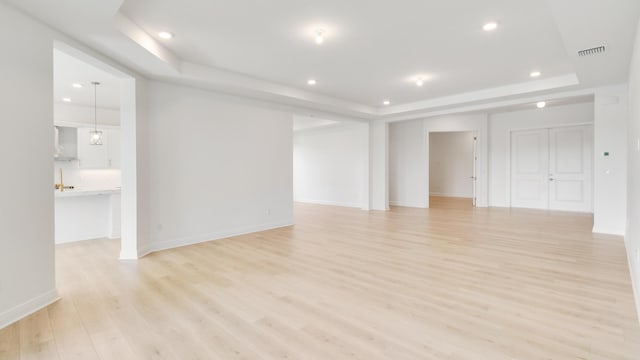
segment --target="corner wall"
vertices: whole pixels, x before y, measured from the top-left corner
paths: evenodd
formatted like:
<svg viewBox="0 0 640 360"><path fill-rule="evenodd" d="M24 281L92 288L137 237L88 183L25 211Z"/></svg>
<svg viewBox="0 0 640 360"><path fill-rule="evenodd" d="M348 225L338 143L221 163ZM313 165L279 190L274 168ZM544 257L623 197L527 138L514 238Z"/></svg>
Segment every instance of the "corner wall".
<svg viewBox="0 0 640 360"><path fill-rule="evenodd" d="M0 176L0 187L4 189L0 203L0 293L0 328L56 300L54 256L54 244L53 153L54 145L52 132L53 118L53 38L48 29L0 2L0 22L2 28L11 31L0 31L0 46L2 50L0 61L0 116L4 135L0 143L0 151L4 156L4 168L11 170L11 176Z"/></svg>
<svg viewBox="0 0 640 360"><path fill-rule="evenodd" d="M627 127L627 201L626 234L625 240L627 249L631 275L633 282L636 298L636 304L640 319L640 24L639 22L635 43L634 53L631 63L628 98L629 102L629 113Z"/></svg>
<svg viewBox="0 0 640 360"><path fill-rule="evenodd" d="M147 85L148 99L148 163L149 235L150 242L144 252L154 251L289 225L293 224L292 113L269 109L254 104L249 100L161 82L149 81Z"/></svg>
<svg viewBox="0 0 640 360"><path fill-rule="evenodd" d="M369 197L365 184L368 180L368 169L366 165L368 161L368 124L353 124L335 125L323 128L299 131L294 134L294 200L298 202L352 207L368 209Z"/></svg>

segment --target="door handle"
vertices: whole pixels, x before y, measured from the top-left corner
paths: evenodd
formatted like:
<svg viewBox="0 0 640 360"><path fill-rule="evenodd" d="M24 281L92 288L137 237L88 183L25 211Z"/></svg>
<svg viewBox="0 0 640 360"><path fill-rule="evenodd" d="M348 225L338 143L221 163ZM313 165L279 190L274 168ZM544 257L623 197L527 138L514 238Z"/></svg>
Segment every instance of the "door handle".
<svg viewBox="0 0 640 360"><path fill-rule="evenodd" d="M549 178L549 181L553 181L556 179L553 178Z"/></svg>

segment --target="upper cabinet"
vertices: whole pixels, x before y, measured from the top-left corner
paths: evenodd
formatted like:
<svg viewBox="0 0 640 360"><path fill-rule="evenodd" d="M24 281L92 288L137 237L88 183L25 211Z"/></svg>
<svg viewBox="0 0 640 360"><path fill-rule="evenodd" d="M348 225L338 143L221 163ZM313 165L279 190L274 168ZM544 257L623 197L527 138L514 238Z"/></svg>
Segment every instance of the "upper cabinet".
<svg viewBox="0 0 640 360"><path fill-rule="evenodd" d="M89 139L92 128L78 128L78 163L80 168L89 169L120 169L120 152L120 129L113 129L103 130L103 145L91 145Z"/></svg>
<svg viewBox="0 0 640 360"><path fill-rule="evenodd" d="M77 159L77 128L73 127L59 126L54 126L54 159L61 161L69 161Z"/></svg>

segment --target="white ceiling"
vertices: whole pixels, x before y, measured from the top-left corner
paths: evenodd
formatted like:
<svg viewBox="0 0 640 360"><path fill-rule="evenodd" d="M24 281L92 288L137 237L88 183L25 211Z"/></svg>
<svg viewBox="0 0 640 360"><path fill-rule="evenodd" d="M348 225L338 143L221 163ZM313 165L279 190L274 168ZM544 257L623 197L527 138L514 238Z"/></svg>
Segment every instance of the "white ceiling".
<svg viewBox="0 0 640 360"><path fill-rule="evenodd" d="M186 61L222 68L293 87L305 87L308 78L318 79L314 91L370 106L381 106L384 99L389 99L398 104L527 81L532 70L540 68L546 78L574 72L546 1L532 0L402 0L398 1L344 0L305 1L295 0L264 1L256 0L181 0L139 0L124 2L122 12L150 34L156 34L164 28L176 33L176 37L165 46ZM329 29L326 41L320 47L313 41L313 27ZM488 34L481 29L484 23L493 19L500 21L500 30ZM430 75L434 78L420 89L410 79L418 74Z"/></svg>
<svg viewBox="0 0 640 360"><path fill-rule="evenodd" d="M396 1L334 0L315 1L301 0L182 0L68 0L53 2L37 0L4 0L146 76L284 104L314 112L366 119L406 118L451 107L535 97L623 82L627 78L633 36L640 11L640 1L634 0L400 0ZM607 44L607 53L590 58L577 58L577 49ZM329 32L322 46L314 44L312 30L320 26ZM411 77L420 74L433 76L421 89L411 82ZM500 25L497 31L488 34L482 30L482 24L495 19ZM169 41L158 39L157 32L161 30L172 31L177 36ZM535 81L528 77L531 70L540 70L544 75ZM315 87L307 86L306 80L313 77L319 82ZM393 102L387 108L381 104L385 98Z"/></svg>
<svg viewBox="0 0 640 360"><path fill-rule="evenodd" d="M61 103L63 98L68 98L72 101L68 105L87 106L94 107L94 90L91 82L96 81L101 83L97 88L97 106L100 108L115 109L119 109L120 99L120 80L105 72L73 57L57 49L54 49L54 102ZM71 86L76 83L81 84L83 87L79 89Z"/></svg>

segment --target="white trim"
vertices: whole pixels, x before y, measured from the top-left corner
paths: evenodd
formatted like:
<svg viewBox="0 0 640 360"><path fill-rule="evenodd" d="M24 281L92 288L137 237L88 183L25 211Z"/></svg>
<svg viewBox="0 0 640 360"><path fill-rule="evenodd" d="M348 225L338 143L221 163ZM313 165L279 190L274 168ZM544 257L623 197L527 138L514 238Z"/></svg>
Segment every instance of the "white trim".
<svg viewBox="0 0 640 360"><path fill-rule="evenodd" d="M636 256L633 251L635 249L629 245L627 236L624 236L624 242L627 256L629 271L631 279L633 294L634 292L634 297L638 319L640 319L640 292L639 285L638 281L640 281L636 272L636 268L634 265L635 262L634 257Z"/></svg>
<svg viewBox="0 0 640 360"><path fill-rule="evenodd" d="M456 195L438 192L430 192L429 194L430 196L447 197L452 198L469 199L473 199L473 196L460 195Z"/></svg>
<svg viewBox="0 0 640 360"><path fill-rule="evenodd" d="M609 229L602 227L595 227L595 225L591 231L595 234L616 235L621 236L625 236L625 235L624 231L620 231L620 229ZM593 214L593 210L588 212L583 212L585 213L589 213Z"/></svg>
<svg viewBox="0 0 640 360"><path fill-rule="evenodd" d="M463 104L504 98L508 96L521 95L526 95L539 92L561 89L565 89L572 86L579 85L579 81L575 73L539 80L531 81L490 88L447 96L438 97L420 101L379 108L378 114L382 116L391 116L406 113L450 106L457 106Z"/></svg>
<svg viewBox="0 0 640 360"><path fill-rule="evenodd" d="M54 121L54 126L66 127L83 128L93 128L94 126L93 124L77 122L65 121L56 121L55 123ZM120 129L120 125L108 124L98 124L98 129L111 129L118 130Z"/></svg>
<svg viewBox="0 0 640 360"><path fill-rule="evenodd" d="M295 223L287 221L287 222L267 224L245 228L224 231L185 237L172 240L167 240L153 243L143 247L140 247L137 256L139 258L155 252L166 250L207 242L219 240L254 233L291 226ZM128 256L122 256L121 254L121 260L130 260L135 259ZM123 254L127 255L131 254Z"/></svg>
<svg viewBox="0 0 640 360"><path fill-rule="evenodd" d="M313 204L331 206L347 207L352 208L363 208L362 204L346 202L332 201L319 200L305 199L297 199L293 201L299 203Z"/></svg>
<svg viewBox="0 0 640 360"><path fill-rule="evenodd" d="M0 314L0 329L4 328L48 306L60 299L56 289L53 289L30 300L14 307Z"/></svg>
<svg viewBox="0 0 640 360"><path fill-rule="evenodd" d="M428 208L428 205L424 203L403 202L401 202L403 201L388 201L391 206L401 207L420 208L424 209Z"/></svg>

